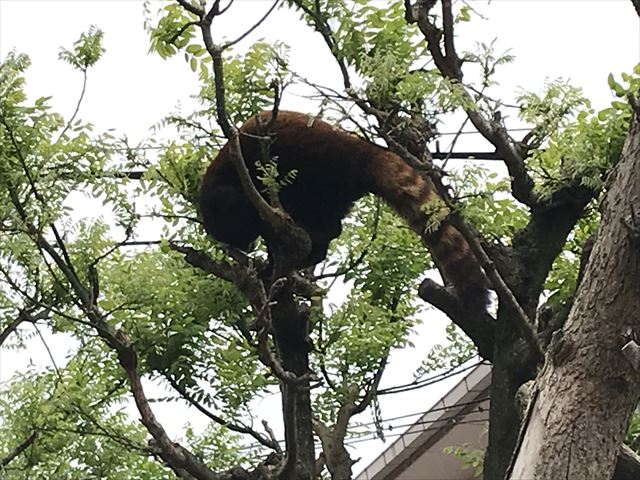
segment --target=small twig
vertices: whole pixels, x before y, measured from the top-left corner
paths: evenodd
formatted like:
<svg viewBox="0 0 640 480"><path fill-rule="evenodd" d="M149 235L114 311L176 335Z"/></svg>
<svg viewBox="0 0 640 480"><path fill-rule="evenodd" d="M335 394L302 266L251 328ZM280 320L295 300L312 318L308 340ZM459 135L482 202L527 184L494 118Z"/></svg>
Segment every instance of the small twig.
<svg viewBox="0 0 640 480"><path fill-rule="evenodd" d="M190 21L183 25L171 38L166 41L166 43L171 44L172 44L189 28L193 26L197 26L199 25L199 21Z"/></svg>
<svg viewBox="0 0 640 480"><path fill-rule="evenodd" d="M225 13L232 5L234 2L234 0L229 0L229 3L224 8L220 9L218 9L218 14L221 15Z"/></svg>
<svg viewBox="0 0 640 480"><path fill-rule="evenodd" d="M513 196L520 202L533 208L539 205L540 199L533 189L535 184L527 171L523 157L517 149L513 140L508 134L504 126L497 122L493 122L484 117L481 112L471 107L465 107L465 112L474 126L496 149L503 158L512 179L511 183ZM428 8L433 5L429 1L426 5L417 4L417 23L427 42L427 46L434 60L436 66L443 76L463 86L462 72L459 65L459 60L454 49L450 48L446 57L441 49L440 42L443 32L434 25L428 13ZM453 42L454 34L452 24L448 19L445 26L446 41ZM443 17L449 19L451 14L451 0L442 0ZM465 88L463 92L465 103L474 104L473 98Z"/></svg>
<svg viewBox="0 0 640 480"><path fill-rule="evenodd" d="M234 282L235 278L235 273L231 265L225 262L217 261L214 260L204 252L188 246L184 246L171 242L169 245L171 249L185 256L185 261L194 267L198 268L203 271L214 275L227 281Z"/></svg>
<svg viewBox="0 0 640 480"><path fill-rule="evenodd" d="M86 91L87 81L88 77L86 68L83 68L82 73L83 71L83 83L80 95L76 105L75 110L62 131L59 135L55 143L58 143L63 137L69 129L79 112L80 107L82 103Z"/></svg>
<svg viewBox="0 0 640 480"><path fill-rule="evenodd" d="M320 5L316 0L315 5L315 11L311 9L301 1L298 0L293 3L309 16L313 22L315 29L320 33L329 49L333 55L337 63L342 75L344 88L348 91L351 90L352 86L346 63L345 62L343 57L339 54L336 43L334 40L333 33L330 26L326 20L322 18L321 13Z"/></svg>
<svg viewBox="0 0 640 480"><path fill-rule="evenodd" d="M262 420L262 424L269 437L275 448L275 449L278 453L282 453L282 450L280 446L280 442L278 441L276 436L274 432L266 420Z"/></svg>
<svg viewBox="0 0 640 480"><path fill-rule="evenodd" d="M32 322L37 334L41 341L45 349L50 360L57 378L57 382L61 382L63 379L54 357L51 350L42 333L35 322Z"/></svg>
<svg viewBox="0 0 640 480"><path fill-rule="evenodd" d="M469 117L467 116L461 125L456 134L451 142L448 150L449 150L445 157L441 168L444 170L446 169L448 162L452 157L454 148L462 133L465 126L469 120Z"/></svg>
<svg viewBox="0 0 640 480"><path fill-rule="evenodd" d="M279 4L280 0L275 0L271 7L268 10L254 25L234 40L226 42L222 45L221 50L225 50L232 46L236 45L250 34L264 22L270 15L274 10L278 4Z"/></svg>
<svg viewBox="0 0 640 480"><path fill-rule="evenodd" d="M13 321L8 324L0 333L0 346L4 343L9 336L24 322L27 321L33 323L36 321L25 310L21 310Z"/></svg>

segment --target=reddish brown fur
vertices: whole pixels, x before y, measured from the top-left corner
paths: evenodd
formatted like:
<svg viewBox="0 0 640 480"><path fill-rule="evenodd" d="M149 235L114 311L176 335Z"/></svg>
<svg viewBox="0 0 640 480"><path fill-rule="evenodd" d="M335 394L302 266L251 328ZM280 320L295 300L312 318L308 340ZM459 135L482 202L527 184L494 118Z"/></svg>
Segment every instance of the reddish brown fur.
<svg viewBox="0 0 640 480"><path fill-rule="evenodd" d="M368 193L376 194L389 203L426 242L446 282L454 286L466 305L485 305L486 291L484 276L468 245L459 232L450 226L443 226L436 234L424 235L429 218L424 207L431 200L437 197L427 181L397 155L307 115L294 112L280 111L271 129L273 139L270 149L270 156L278 158L278 170L282 176L293 169L297 171L293 183L282 188L280 198L284 207L294 220L307 230L312 241L312 252L304 266L312 265L325 258L329 242L340 234L342 220L355 200ZM270 228L262 222L244 194L229 154L230 146L226 144L208 168L203 179L200 205L206 230L215 239L245 249L261 234L269 244ZM259 189L255 164L261 157L259 141L250 136L241 134L241 147L245 161ZM242 134L258 135L256 120L253 116L240 129ZM261 112L261 120L265 125L270 117L270 112Z"/></svg>

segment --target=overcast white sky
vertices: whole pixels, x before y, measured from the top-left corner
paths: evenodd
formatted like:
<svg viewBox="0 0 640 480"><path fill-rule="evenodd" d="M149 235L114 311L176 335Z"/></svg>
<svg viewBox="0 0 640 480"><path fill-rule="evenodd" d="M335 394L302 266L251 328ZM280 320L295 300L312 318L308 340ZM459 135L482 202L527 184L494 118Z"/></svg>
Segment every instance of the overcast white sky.
<svg viewBox="0 0 640 480"><path fill-rule="evenodd" d="M105 32L106 55L90 73L88 90L80 115L95 124L97 130L114 128L135 141L150 137L149 127L181 103L189 103L189 96L197 91L197 79L180 56L166 62L148 53L148 41L143 28L142 3L134 0L104 1L0 0L0 60L12 49L31 55L33 65L27 75L29 93L34 96L51 95L54 109L67 116L73 111L81 85L81 76L69 66L57 60L59 46L68 46L93 23ZM603 108L612 98L606 80L607 74L628 71L640 60L640 37L638 19L629 0L495 0L489 3L477 0L470 3L488 18L459 26L459 50L472 49L476 41L489 42L497 37L498 51L510 49L517 61L501 70L498 77L503 97L510 98L518 87L539 91L545 78L565 77L583 89L596 108ZM321 84L340 87L338 71L321 41L297 20L297 15L281 9L242 43L244 48L257 39L279 40L291 45L291 64L295 70ZM384 382L388 385L408 382L421 356L433 342L441 340L444 323L436 314L428 314L415 340L416 348L394 354ZM214 38L234 37L254 23L271 4L271 0L238 0L222 21L214 25ZM419 411L433 403L451 386L445 383L395 399L383 399L383 416L388 417ZM5 379L15 366L31 360L46 365L48 361L39 347L17 356L14 352L0 351L0 379ZM363 457L354 470L359 471L385 446L378 441L358 444L354 457ZM284 99L283 108L303 110L312 108L298 97L290 96ZM470 135L458 147L482 150L487 145ZM277 398L263 401L264 410L278 410ZM170 421L171 432L177 433L185 417ZM159 407L160 418L172 415L172 410ZM59 345L55 355L64 356L65 348ZM151 8L159 7L166 2L154 1Z"/></svg>

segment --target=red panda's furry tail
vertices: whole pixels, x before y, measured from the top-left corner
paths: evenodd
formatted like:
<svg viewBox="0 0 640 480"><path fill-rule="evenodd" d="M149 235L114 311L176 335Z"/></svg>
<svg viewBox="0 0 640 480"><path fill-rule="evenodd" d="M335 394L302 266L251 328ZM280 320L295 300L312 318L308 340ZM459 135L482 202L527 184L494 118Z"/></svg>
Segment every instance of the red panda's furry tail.
<svg viewBox="0 0 640 480"><path fill-rule="evenodd" d="M453 286L465 309L470 313L482 311L486 308L488 301L488 281L478 261L461 233L454 227L443 222L438 225L434 218L439 216L442 207L432 185L420 175L399 156L389 151L381 151L375 158L375 167L371 169L376 174L372 181L374 185L373 193L380 195L406 220L410 227L420 235L423 242L429 249L433 259L446 285Z"/></svg>
<svg viewBox="0 0 640 480"><path fill-rule="evenodd" d="M444 223L437 232L421 236L429 248L435 263L447 284L453 285L466 311L473 313L484 311L488 303L488 282L475 256L461 233L453 226Z"/></svg>

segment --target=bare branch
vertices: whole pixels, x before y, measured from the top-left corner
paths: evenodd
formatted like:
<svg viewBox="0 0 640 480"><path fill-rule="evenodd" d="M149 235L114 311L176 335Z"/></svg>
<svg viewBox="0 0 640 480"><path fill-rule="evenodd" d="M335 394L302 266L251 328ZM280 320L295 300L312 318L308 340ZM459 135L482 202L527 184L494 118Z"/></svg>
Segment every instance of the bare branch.
<svg viewBox="0 0 640 480"><path fill-rule="evenodd" d="M281 453L282 453L282 450L280 446L280 442L278 441L276 436L275 433L266 420L263 419L261 423L262 423L263 427L267 433L269 437L275 448L276 452Z"/></svg>
<svg viewBox="0 0 640 480"><path fill-rule="evenodd" d="M70 128L78 113L84 97L86 91L87 81L87 71L85 67L82 71L83 71L83 83L80 95L76 105L75 110L58 137L58 140L54 143L58 143Z"/></svg>
<svg viewBox="0 0 640 480"><path fill-rule="evenodd" d="M229 3L223 8L218 10L219 15L221 15L225 13L232 5L234 2L234 0L229 0Z"/></svg>
<svg viewBox="0 0 640 480"><path fill-rule="evenodd" d="M225 50L230 47L240 42L250 34L264 22L278 5L281 0L275 0L271 7L268 10L254 25L234 40L228 42L224 44L221 48L221 50Z"/></svg>
<svg viewBox="0 0 640 480"><path fill-rule="evenodd" d="M28 310L22 309L18 314L15 319L8 324L0 333L0 346L4 343L9 336L24 322L27 321L31 323L34 323L38 320L27 311ZM46 318L46 315L41 317L42 318ZM47 313L48 316L48 310Z"/></svg>
<svg viewBox="0 0 640 480"><path fill-rule="evenodd" d="M514 314L515 323L536 361L540 363L544 361L544 353L543 353L533 328L533 324L497 270L494 263L489 257L482 246L480 242L466 222L462 218L460 215L454 212L449 215L449 220L452 225L458 229L468 243L490 281L500 300L503 301Z"/></svg>
<svg viewBox="0 0 640 480"><path fill-rule="evenodd" d="M460 64L460 60L455 50L454 37L454 22L453 18L451 0L442 0L443 23L444 35L444 42L446 58L452 69L454 75L461 77Z"/></svg>
<svg viewBox="0 0 640 480"><path fill-rule="evenodd" d="M185 470L199 480L216 480L220 478L209 467L184 448L171 440L162 426L157 420L150 407L142 386L140 378L136 370L135 353L130 345L120 341L117 348L126 350L127 356L131 358L132 362L125 361L119 351L120 362L126 372L137 408L141 416L141 420L160 448L160 456L174 468Z"/></svg>
<svg viewBox="0 0 640 480"><path fill-rule="evenodd" d="M336 60L342 75L344 88L348 91L352 86L346 63L338 51L331 28L327 21L322 17L322 13L318 2L316 2L316 8L313 10L300 1L294 1L295 5L307 14L312 20L315 28L322 36L326 44Z"/></svg>

